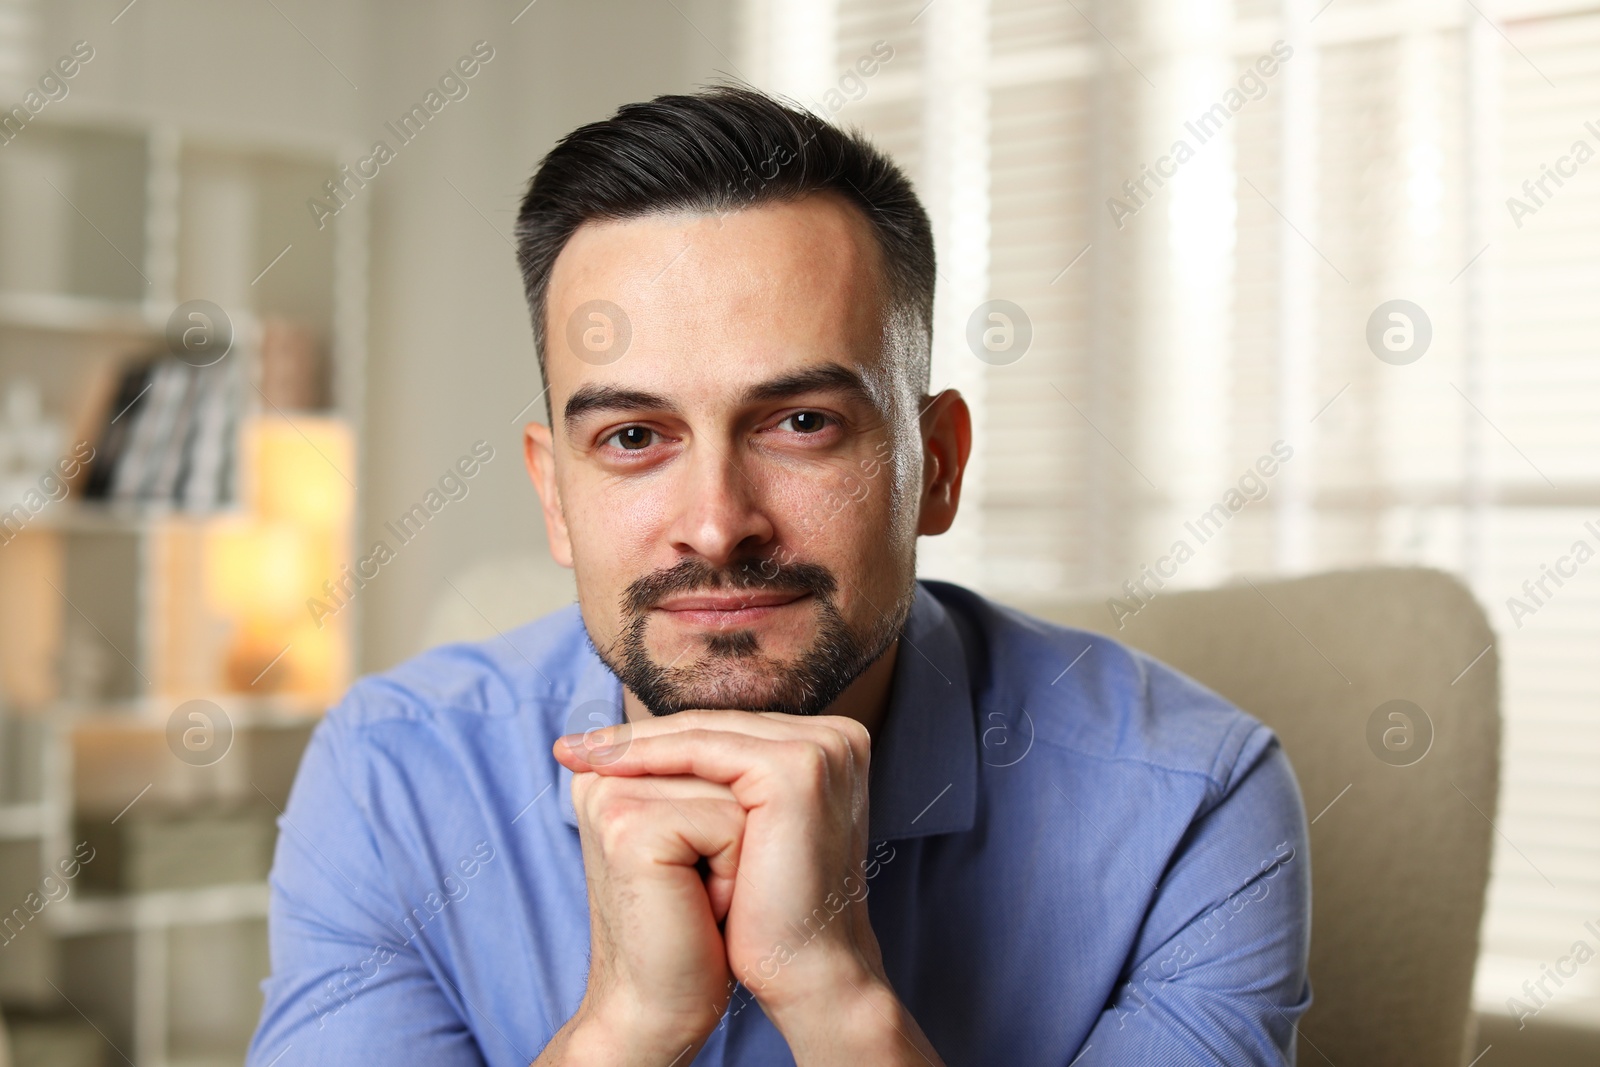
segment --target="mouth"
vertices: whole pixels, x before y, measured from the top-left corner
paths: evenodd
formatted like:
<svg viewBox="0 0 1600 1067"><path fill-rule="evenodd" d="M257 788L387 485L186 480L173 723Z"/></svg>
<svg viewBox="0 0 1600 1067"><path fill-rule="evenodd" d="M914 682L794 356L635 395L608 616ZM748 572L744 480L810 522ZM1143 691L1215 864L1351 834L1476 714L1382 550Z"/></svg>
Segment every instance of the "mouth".
<svg viewBox="0 0 1600 1067"><path fill-rule="evenodd" d="M748 592L701 593L672 596L657 604L655 610L662 612L671 620L686 625L722 629L755 625L809 600L813 594L806 592Z"/></svg>

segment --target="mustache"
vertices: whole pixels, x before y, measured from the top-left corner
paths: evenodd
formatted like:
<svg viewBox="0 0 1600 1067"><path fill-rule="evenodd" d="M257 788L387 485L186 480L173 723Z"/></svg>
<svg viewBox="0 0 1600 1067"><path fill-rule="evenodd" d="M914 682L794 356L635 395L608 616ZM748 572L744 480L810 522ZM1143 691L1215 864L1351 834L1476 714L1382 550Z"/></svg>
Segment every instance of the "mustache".
<svg viewBox="0 0 1600 1067"><path fill-rule="evenodd" d="M724 589L808 593L824 598L830 597L838 586L829 569L815 563L797 562L782 565L770 560L744 560L726 567L716 567L700 559L686 557L673 566L642 577L629 584L622 596L624 611L637 617L671 595L704 590Z"/></svg>

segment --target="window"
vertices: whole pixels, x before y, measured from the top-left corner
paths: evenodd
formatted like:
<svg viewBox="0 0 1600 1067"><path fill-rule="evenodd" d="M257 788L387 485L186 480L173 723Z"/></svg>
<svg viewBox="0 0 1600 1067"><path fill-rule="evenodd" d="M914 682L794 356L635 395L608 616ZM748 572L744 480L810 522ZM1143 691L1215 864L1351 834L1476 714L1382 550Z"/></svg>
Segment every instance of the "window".
<svg viewBox="0 0 1600 1067"><path fill-rule="evenodd" d="M1266 490L1180 568L1176 585L1209 585L1241 573L1294 573L1379 563L1414 563L1452 570L1468 580L1502 638L1504 739L1500 817L1475 999L1493 1011L1600 919L1600 566L1577 558L1576 541L1600 551L1600 258L1600 3L1436 4L1398 0L1163 0L1096 4L1064 0L745 0L743 71L755 81L865 130L907 166L933 217L940 255L933 386L958 386L975 406L978 436L964 513L953 536L924 542L922 569L1005 598L1112 591L1166 551L1177 533L1280 440L1294 450ZM966 341L970 316L992 299L1020 307L1032 340L1023 359L978 358ZM1600 974L1565 985L1560 1008L1600 1021ZM858 58L893 51L867 77Z"/></svg>

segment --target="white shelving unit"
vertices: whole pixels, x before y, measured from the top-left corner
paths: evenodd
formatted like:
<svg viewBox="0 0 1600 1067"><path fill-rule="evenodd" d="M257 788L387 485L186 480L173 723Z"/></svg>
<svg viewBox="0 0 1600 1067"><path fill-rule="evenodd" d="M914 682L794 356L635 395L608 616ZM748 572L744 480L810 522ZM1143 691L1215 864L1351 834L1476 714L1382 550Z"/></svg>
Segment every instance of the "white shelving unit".
<svg viewBox="0 0 1600 1067"><path fill-rule="evenodd" d="M20 1033L30 1012L87 1020L105 1037L104 1062L170 1067L239 1062L259 1010L258 982L265 974L265 881L131 892L96 889L90 863L59 897L43 881L95 825L102 830L152 810L214 812L250 805L282 807L305 740L330 695L348 681L348 658L335 664L324 692L258 692L230 682L220 664L175 675L170 664L188 658L197 568L191 557L213 515L194 515L171 506L113 506L81 499L81 483L66 499L49 504L0 546L0 940L0 1006ZM69 443L96 439L119 365L161 347L169 314L183 301L205 298L227 310L239 341L227 358L253 359L267 315L310 327L328 356L330 407L303 414L359 440L366 327L365 203L357 201L321 232L304 205L334 173L344 147L178 129L123 115L103 114L69 123L36 121L0 153L0 388L21 377L37 383L47 412L63 421ZM187 764L167 749L167 721L180 702L205 698L223 708L235 728L232 749L210 767ZM262 418L299 419L262 403L259 389L246 393ZM14 917L31 892L48 901L24 922ZM236 498L223 517L244 511Z"/></svg>

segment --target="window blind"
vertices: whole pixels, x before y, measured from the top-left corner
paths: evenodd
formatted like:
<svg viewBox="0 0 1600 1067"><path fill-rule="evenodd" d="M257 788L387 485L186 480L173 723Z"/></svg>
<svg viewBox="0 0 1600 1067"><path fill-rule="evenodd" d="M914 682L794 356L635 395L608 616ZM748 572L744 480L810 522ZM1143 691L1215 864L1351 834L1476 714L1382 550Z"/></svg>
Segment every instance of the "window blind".
<svg viewBox="0 0 1600 1067"><path fill-rule="evenodd" d="M830 116L863 129L906 166L934 213L941 263L939 314L934 389L955 383L975 400L981 428L957 546L926 542L920 570L1005 598L1106 593L1167 549L1175 533L1280 439L1295 449L1263 499L1246 507L1177 574L1173 586L1209 585L1240 573L1291 573L1381 563L1436 565L1466 578L1502 636L1503 786L1476 996L1481 1010L1506 1011L1506 1002L1600 920L1600 565L1573 562L1576 541L1600 552L1600 257L1600 4L1536 0L1496 5L1338 0L1101 0L845 0L823 5L827 35L777 34L779 0L747 0L751 75L811 69L818 98L881 40L895 57ZM960 326L977 303L1009 299L1027 312L1034 338L1024 358L999 366L964 353ZM1364 341L1368 316L1395 297L1423 307L1434 331L1426 358L1401 369L1378 360ZM1568 980L1546 1011L1600 1023L1600 967ZM1575 573L1546 585L1535 605L1523 589L1558 565ZM956 200L982 211L981 226L951 214ZM1591 162L1571 158L1580 139L1597 154ZM1193 156L1162 163L1184 140ZM981 176L952 163L978 158ZM986 247L958 246L979 231Z"/></svg>

